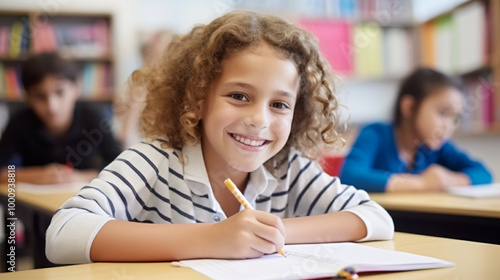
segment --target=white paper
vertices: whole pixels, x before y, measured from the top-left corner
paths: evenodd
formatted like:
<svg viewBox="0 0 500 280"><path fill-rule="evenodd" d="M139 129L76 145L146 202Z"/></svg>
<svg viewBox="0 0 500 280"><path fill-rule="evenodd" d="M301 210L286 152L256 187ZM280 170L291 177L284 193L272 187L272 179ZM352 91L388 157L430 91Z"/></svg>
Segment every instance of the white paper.
<svg viewBox="0 0 500 280"><path fill-rule="evenodd" d="M18 182L16 185L17 190L22 192L36 194L49 194L78 192L81 188L88 184L88 182L81 182L65 183L59 184L41 185Z"/></svg>
<svg viewBox="0 0 500 280"><path fill-rule="evenodd" d="M453 266L453 263L429 257L402 252L380 249L354 243L344 243L309 244L293 245L288 245L284 247L286 258L278 254L268 255L256 259L240 260L229 260L207 259L179 261L181 265L189 267L213 279L228 280L239 279L243 280L292 279L327 277L335 276L339 270L348 266L353 266L357 272L380 271L391 271L412 270L443 267Z"/></svg>
<svg viewBox="0 0 500 280"><path fill-rule="evenodd" d="M500 182L495 184L490 184L478 185L467 187L448 187L447 192L454 195L468 197L477 198L500 197Z"/></svg>

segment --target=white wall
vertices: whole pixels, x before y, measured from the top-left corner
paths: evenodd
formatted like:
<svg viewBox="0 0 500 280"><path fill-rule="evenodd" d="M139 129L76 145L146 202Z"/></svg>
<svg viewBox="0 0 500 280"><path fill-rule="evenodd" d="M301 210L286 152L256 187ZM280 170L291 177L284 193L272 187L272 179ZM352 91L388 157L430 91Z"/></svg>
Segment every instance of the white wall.
<svg viewBox="0 0 500 280"><path fill-rule="evenodd" d="M353 125L357 125L375 121L390 122L392 119L393 110L398 88L398 82L389 80L350 80L345 82L340 82L336 84L337 89L339 96L340 103L348 107L348 109L350 116L349 123Z"/></svg>
<svg viewBox="0 0 500 280"><path fill-rule="evenodd" d="M467 1L468 0L418 0L413 2L413 17L416 22L421 22L426 21L440 14L449 10L458 5Z"/></svg>
<svg viewBox="0 0 500 280"><path fill-rule="evenodd" d="M455 137L453 141L458 147L467 151L469 155L477 159L481 159L483 162L493 174L495 182L500 182L500 135L476 136L465 136Z"/></svg>
<svg viewBox="0 0 500 280"><path fill-rule="evenodd" d="M197 24L207 24L212 20L232 10L234 6L233 0L193 0L185 1L163 0L135 0L137 7L137 29L140 30L168 28L177 33L184 34L188 32Z"/></svg>

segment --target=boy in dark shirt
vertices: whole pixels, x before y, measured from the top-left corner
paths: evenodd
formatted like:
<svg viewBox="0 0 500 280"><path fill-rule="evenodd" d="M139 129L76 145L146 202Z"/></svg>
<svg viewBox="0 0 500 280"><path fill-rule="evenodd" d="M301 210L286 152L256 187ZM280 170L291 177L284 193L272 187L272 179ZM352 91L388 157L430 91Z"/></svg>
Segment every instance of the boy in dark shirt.
<svg viewBox="0 0 500 280"><path fill-rule="evenodd" d="M15 159L20 160L20 166L15 167L16 181L40 184L87 181L97 176L98 171L114 159L120 152L120 146L113 137L109 119L105 119L100 112L82 104L76 104L81 92L78 82L78 71L74 66L54 53L44 53L29 58L24 64L22 70L22 81L26 94L26 98L29 108L18 113L11 118L0 140L0 183L7 183L7 166L13 164Z"/></svg>

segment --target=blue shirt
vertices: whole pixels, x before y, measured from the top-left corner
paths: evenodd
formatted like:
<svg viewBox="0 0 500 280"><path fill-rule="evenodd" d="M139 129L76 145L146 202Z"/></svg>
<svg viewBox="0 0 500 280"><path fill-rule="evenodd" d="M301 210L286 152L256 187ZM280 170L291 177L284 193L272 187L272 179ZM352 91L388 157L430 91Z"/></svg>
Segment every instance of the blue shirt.
<svg viewBox="0 0 500 280"><path fill-rule="evenodd" d="M350 152L346 158L340 176L342 182L346 184L352 184L358 188L371 192L384 192L388 180L391 175L401 173L420 174L429 166L433 164L439 164L453 171L467 174L473 184L484 184L491 183L492 177L489 171L485 168L481 162L471 159L463 152L459 150L449 141L444 143L440 149L436 150L431 150L427 146L423 145L419 147L416 153L414 166L408 166L408 164L400 159L395 138L395 130L393 125L379 123L376 123L365 126L361 131Z"/></svg>

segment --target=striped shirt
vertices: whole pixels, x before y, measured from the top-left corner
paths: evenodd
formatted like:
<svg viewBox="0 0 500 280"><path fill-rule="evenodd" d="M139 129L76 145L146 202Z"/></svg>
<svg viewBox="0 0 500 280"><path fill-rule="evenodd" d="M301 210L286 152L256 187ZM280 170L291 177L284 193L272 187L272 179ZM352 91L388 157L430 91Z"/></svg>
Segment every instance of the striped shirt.
<svg viewBox="0 0 500 280"><path fill-rule="evenodd" d="M200 145L183 147L182 151L161 147L159 141L150 143L140 143L125 151L102 171L98 177L82 188L78 194L65 202L55 214L47 231L47 243L46 252L49 259L56 263L81 263L90 262L90 248L96 234L109 219L149 223L212 223L221 221L227 218L215 197L209 181ZM247 199L255 209L272 213L282 218L315 215L339 211L349 211L359 216L366 225L368 234L363 240L391 239L394 231L392 219L384 209L369 198L366 192L347 185L342 185L337 177L332 177L322 171L316 163L300 156L297 152L292 150L286 163L279 168L280 177L274 177L262 166L251 173L244 194ZM179 156L184 156L184 165L179 160ZM226 178L220 176L221 182Z"/></svg>

